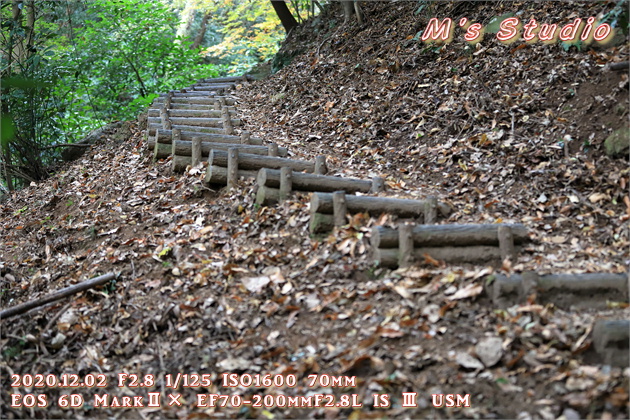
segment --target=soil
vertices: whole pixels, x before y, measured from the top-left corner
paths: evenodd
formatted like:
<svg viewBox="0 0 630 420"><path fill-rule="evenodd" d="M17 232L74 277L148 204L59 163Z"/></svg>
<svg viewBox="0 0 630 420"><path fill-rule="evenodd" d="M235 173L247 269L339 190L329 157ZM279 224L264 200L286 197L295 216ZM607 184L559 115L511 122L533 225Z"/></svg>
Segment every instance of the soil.
<svg viewBox="0 0 630 420"><path fill-rule="evenodd" d="M615 3L409 2L362 2L367 24L344 23L341 10L332 10L295 30L281 52L302 51L289 65L267 79L237 86L238 112L251 134L288 147L292 156L309 159L325 153L332 174L364 178L385 176L388 189L382 196L423 198L432 193L455 210L443 223L524 223L532 239L514 264L453 266L429 259L412 268L392 271L375 266L368 251L371 226L398 224L393 216L354 215L346 226L321 239L308 236L309 195L297 194L277 207L257 207L253 201L254 182L244 182L235 192L209 190L203 183L204 168L192 168L181 176L170 173L170 159L152 163L138 125L124 144L104 137L83 157L44 182L11 194L0 206L0 299L4 308L44 296L50 292L109 271L120 274L115 282L2 322L0 370L3 380L0 404L3 418L544 418L628 418L628 368L605 366L593 351L590 332L596 319L628 319L628 302L610 301L601 309L537 304L535 295L524 305L498 309L482 290L487 277L496 273L626 272L629 264L630 172L627 159L611 159L604 154L603 139L629 121L628 73L606 71L606 63L629 60L628 40L614 47L565 48L560 44L500 44L489 35L474 48L456 39L445 46L426 45L414 38L433 16L465 17L483 23L512 10L561 23L610 11ZM86 400L81 409L60 409L58 398L70 390L46 387L49 408L10 408L10 374L105 374L110 386L71 389ZM259 396L356 395L363 407L197 407L197 393L234 395L249 399ZM221 373L295 375L296 387L224 387ZM94 394L146 397L148 392L162 392L162 408L94 408ZM475 346L493 336L501 339L499 361L484 367ZM437 394L470 394L470 407L433 408L430 396ZM155 375L155 387L115 387L120 373ZM205 374L208 384L170 389L167 374ZM309 386L309 374L355 378L354 387ZM404 392L416 392L417 407L403 407ZM390 407L375 407L373 394L388 394ZM168 394L181 394L181 406L168 406Z"/></svg>

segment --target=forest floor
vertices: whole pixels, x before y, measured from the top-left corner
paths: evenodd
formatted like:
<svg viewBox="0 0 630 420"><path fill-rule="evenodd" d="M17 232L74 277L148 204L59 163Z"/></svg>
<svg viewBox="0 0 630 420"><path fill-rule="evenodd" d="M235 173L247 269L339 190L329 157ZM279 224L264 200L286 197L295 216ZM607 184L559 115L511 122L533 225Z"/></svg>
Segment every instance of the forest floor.
<svg viewBox="0 0 630 420"><path fill-rule="evenodd" d="M344 24L341 16L325 16L296 30L282 52L301 51L286 68L265 80L237 87L237 110L251 134L288 147L292 156L309 159L325 153L332 173L361 178L387 177L385 196L420 197L435 195L455 210L444 223L523 223L532 237L516 263L497 266L448 265L428 259L412 269L392 271L374 267L368 251L370 227L396 223L392 217L354 217L349 225L322 239L308 236L308 194L298 194L277 207L254 206L251 182L231 192L209 190L202 184L203 172L194 168L182 176L170 174L170 161L151 162L140 126L125 143L103 138L85 157L63 168L49 180L14 193L0 204L0 297L3 309L107 272L121 273L116 282L22 316L1 321L2 418L524 418L628 418L629 370L601 365L594 360L589 334L596 318L628 319L627 303L610 301L604 308L566 309L549 304L496 308L481 287L489 274L534 270L540 273L625 272L629 264L630 174L627 158L612 159L604 154L603 142L610 132L627 124L630 107L627 72L606 71L606 63L629 60L629 45L581 50L556 44L499 44L490 34L475 48L457 39L440 49L420 43L415 36L432 16L470 19L487 24L491 18L511 11L549 17L559 23L608 11L612 6L566 2L528 3L494 2L437 2L432 10L418 10L422 2L364 2L367 25ZM49 408L10 408L10 374L106 374L110 385L103 389L83 387L71 391L86 398L82 409L60 409L57 399L69 390L54 388L41 390L49 399ZM196 394L255 395L356 394L362 408L197 407ZM223 388L222 373L296 375L297 387ZM143 395L162 392L162 408L93 408L94 394ZM356 377L356 387L308 387L308 375ZM166 374L207 374L208 386L169 388ZM115 387L119 373L155 375L155 388ZM433 408L431 394L470 394L470 407ZM483 366L479 343L493 343L499 362ZM402 407L402 392L416 392L417 407ZM373 394L388 394L391 407L374 407ZM168 407L167 394L181 394L181 406Z"/></svg>

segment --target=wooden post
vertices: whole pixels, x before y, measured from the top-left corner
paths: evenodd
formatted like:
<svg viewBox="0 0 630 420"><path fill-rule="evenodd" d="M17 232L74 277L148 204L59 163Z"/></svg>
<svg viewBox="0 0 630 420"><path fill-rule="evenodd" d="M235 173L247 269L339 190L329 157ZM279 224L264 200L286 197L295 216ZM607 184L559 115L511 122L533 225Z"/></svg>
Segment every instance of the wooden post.
<svg viewBox="0 0 630 420"><path fill-rule="evenodd" d="M498 227L498 238L502 261L508 259L513 263L516 259L516 253L514 243L513 233L511 227L503 225Z"/></svg>
<svg viewBox="0 0 630 420"><path fill-rule="evenodd" d="M292 169L289 167L281 167L280 189L279 198L280 202L281 202L287 199L291 193L292 189Z"/></svg>
<svg viewBox="0 0 630 420"><path fill-rule="evenodd" d="M192 142L192 166L194 167L198 165L201 161L202 152L201 147L201 138L199 137L193 137Z"/></svg>
<svg viewBox="0 0 630 420"><path fill-rule="evenodd" d="M169 91L165 99L164 104L164 108L169 109L171 108L171 104L173 95L172 91Z"/></svg>
<svg viewBox="0 0 630 420"><path fill-rule="evenodd" d="M228 172L227 183L228 189L236 188L238 179L238 148L229 148L228 151L228 167L227 165Z"/></svg>
<svg viewBox="0 0 630 420"><path fill-rule="evenodd" d="M162 125L162 128L165 129L170 130L172 127L168 113L166 107L162 107L160 110L160 117Z"/></svg>
<svg viewBox="0 0 630 420"><path fill-rule="evenodd" d="M332 193L333 204L333 208L334 226L342 226L346 224L347 205L346 202L345 191L337 191Z"/></svg>
<svg viewBox="0 0 630 420"><path fill-rule="evenodd" d="M437 221L437 207L438 209L437 198L434 196L428 196L425 203L424 218L424 224L435 224Z"/></svg>
<svg viewBox="0 0 630 420"><path fill-rule="evenodd" d="M385 187L384 179L381 177L374 177L372 180L372 187L370 191L372 193L376 193L384 191Z"/></svg>
<svg viewBox="0 0 630 420"><path fill-rule="evenodd" d="M278 155L278 145L275 143L270 143L268 147L268 155L273 157L277 157Z"/></svg>
<svg viewBox="0 0 630 420"><path fill-rule="evenodd" d="M224 132L228 135L232 135L234 133L234 129L233 129L230 117L227 107L222 107L221 111L222 115Z"/></svg>
<svg viewBox="0 0 630 420"><path fill-rule="evenodd" d="M171 141L171 145L172 149L171 156L175 156L175 150L177 142L181 141L181 130L179 129L173 129L171 132L171 137L172 137Z"/></svg>
<svg viewBox="0 0 630 420"><path fill-rule="evenodd" d="M402 268L407 267L413 264L414 247L414 243L412 235L412 231L413 225L405 223L398 224L399 244L399 258L398 265Z"/></svg>
<svg viewBox="0 0 630 420"><path fill-rule="evenodd" d="M247 131L243 131L241 134L241 144L250 144L251 138L250 133Z"/></svg>
<svg viewBox="0 0 630 420"><path fill-rule="evenodd" d="M222 107L221 106L220 102L217 100L215 100L214 105L214 109L217 110L221 110Z"/></svg>
<svg viewBox="0 0 630 420"><path fill-rule="evenodd" d="M317 174L323 175L327 173L326 156L320 155L315 158L315 168L314 173Z"/></svg>

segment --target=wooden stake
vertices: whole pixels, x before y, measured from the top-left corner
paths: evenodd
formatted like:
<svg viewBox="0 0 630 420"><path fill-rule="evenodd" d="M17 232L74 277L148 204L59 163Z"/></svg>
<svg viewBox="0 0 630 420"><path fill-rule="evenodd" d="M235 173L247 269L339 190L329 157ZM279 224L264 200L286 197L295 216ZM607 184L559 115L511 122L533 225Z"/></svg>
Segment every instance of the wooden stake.
<svg viewBox="0 0 630 420"><path fill-rule="evenodd" d="M228 170L228 174L227 183L228 189L236 188L238 180L238 148L229 148L228 151L228 164L227 166Z"/></svg>
<svg viewBox="0 0 630 420"><path fill-rule="evenodd" d="M201 138L199 137L193 137L192 144L192 166L195 167L201 162L202 155L201 142Z"/></svg>
<svg viewBox="0 0 630 420"><path fill-rule="evenodd" d="M326 156L320 155L315 158L315 169L314 173L317 174L323 175L327 173Z"/></svg>
<svg viewBox="0 0 630 420"><path fill-rule="evenodd" d="M424 218L424 224L435 224L437 221L437 211L438 205L436 196L428 196L425 203Z"/></svg>
<svg viewBox="0 0 630 420"><path fill-rule="evenodd" d="M289 167L283 167L279 170L281 171L279 199L281 202L287 199L291 193L292 189L292 169Z"/></svg>
<svg viewBox="0 0 630 420"><path fill-rule="evenodd" d="M401 223L398 227L399 239L399 260L398 265L403 268L409 266L413 264L414 244L412 235L412 231L413 225L405 223Z"/></svg>
<svg viewBox="0 0 630 420"><path fill-rule="evenodd" d="M228 109L225 107L221 108L223 123L225 134L230 135L234 134L234 131L231 120L230 118Z"/></svg>
<svg viewBox="0 0 630 420"><path fill-rule="evenodd" d="M346 202L345 191L337 191L332 193L333 204L333 208L334 226L342 226L346 224L347 205Z"/></svg>
<svg viewBox="0 0 630 420"><path fill-rule="evenodd" d="M507 259L513 263L516 259L516 255L514 243L513 233L511 227L503 225L498 227L498 238L502 261Z"/></svg>
<svg viewBox="0 0 630 420"><path fill-rule="evenodd" d="M250 133L247 131L243 131L241 134L241 144L250 144L251 138Z"/></svg>
<svg viewBox="0 0 630 420"><path fill-rule="evenodd" d="M270 143L268 151L269 149L268 155L273 157L277 157L278 155L278 145L275 143Z"/></svg>
<svg viewBox="0 0 630 420"><path fill-rule="evenodd" d="M160 118L163 130L164 129L171 129L172 126L168 114L166 107L162 107L160 110Z"/></svg>
<svg viewBox="0 0 630 420"><path fill-rule="evenodd" d="M107 273L109 274L102 275L62 289L42 298L20 304L10 308L0 311L0 319L4 319L27 312L27 311L61 299L66 297L105 283L109 282L117 277L115 273Z"/></svg>
<svg viewBox="0 0 630 420"><path fill-rule="evenodd" d="M385 186L384 179L381 177L374 177L372 180L372 186L370 192L372 193L376 193L381 192L385 190Z"/></svg>

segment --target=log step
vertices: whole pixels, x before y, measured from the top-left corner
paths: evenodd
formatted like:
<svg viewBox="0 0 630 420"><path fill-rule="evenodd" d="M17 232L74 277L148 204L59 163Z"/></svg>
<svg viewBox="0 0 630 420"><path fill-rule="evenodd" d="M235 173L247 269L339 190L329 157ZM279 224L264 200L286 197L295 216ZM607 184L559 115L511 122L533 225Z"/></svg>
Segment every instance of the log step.
<svg viewBox="0 0 630 420"><path fill-rule="evenodd" d="M171 129L178 129L184 132L195 132L217 134L224 134L224 128L212 127L195 126L185 125L177 125L173 124ZM158 129L160 131L164 130L162 124L149 123L147 127L148 135L154 137ZM165 131L170 131L169 129ZM236 135L232 137L237 137Z"/></svg>
<svg viewBox="0 0 630 420"><path fill-rule="evenodd" d="M238 159L238 165L239 169L250 170L258 170L262 168L280 168L285 166L297 171L313 172L315 168L314 162L305 161L279 157L252 155L245 153L240 153ZM214 149L210 153L208 159L208 166L216 166L227 167L228 163L228 152Z"/></svg>
<svg viewBox="0 0 630 420"><path fill-rule="evenodd" d="M196 84L184 90L188 91L211 91L220 89L224 90L236 88L234 83L204 83L202 84Z"/></svg>
<svg viewBox="0 0 630 420"><path fill-rule="evenodd" d="M621 320L599 320L595 322L592 333L592 339L595 351L599 357L601 363L608 365L626 368L630 365L630 352L629 348L630 336L630 320L623 319Z"/></svg>
<svg viewBox="0 0 630 420"><path fill-rule="evenodd" d="M222 110L206 109L207 110L199 109L176 109L168 108L168 114L171 119L174 117L195 118L221 118L222 114ZM156 108L152 108L148 110L148 117L152 118L160 116L160 109ZM236 113L233 109L232 111L228 110L231 115L236 115Z"/></svg>
<svg viewBox="0 0 630 420"><path fill-rule="evenodd" d="M172 102L169 108L169 113L173 110L190 110L197 111L216 110L215 105L213 104L199 104L177 103ZM150 111L157 110L159 116L159 109L163 106L163 102L159 103L154 102ZM235 112L235 106L227 106L227 108L230 113ZM154 114L150 116L155 116ZM217 114L220 115L220 112Z"/></svg>
<svg viewBox="0 0 630 420"><path fill-rule="evenodd" d="M403 218L424 218L425 207L430 204L428 200L420 200L389 198L368 196L361 196L349 195L346 197L347 211L353 214L363 212L367 212L374 216L377 216L384 213L396 215ZM310 209L312 213L333 214L333 194L317 192L311 195ZM444 203L438 203L439 213L444 217L448 217L452 211L451 207Z"/></svg>
<svg viewBox="0 0 630 420"><path fill-rule="evenodd" d="M246 137L243 132L241 136L221 134L206 133L197 131L181 131L180 136L180 140L192 141L193 137L200 137L202 141L221 143L243 144L262 145L263 143L262 139L257 137ZM153 150L157 138L157 143L168 144L172 144L172 130L165 130L160 128L153 135L149 137L148 144L149 149ZM280 150L285 148L279 148Z"/></svg>
<svg viewBox="0 0 630 420"><path fill-rule="evenodd" d="M201 154L203 158L207 159L211 150L221 150L225 151L233 147L238 148L240 152L244 153L268 156L270 147L269 146L225 143L201 141ZM172 144L154 143L154 159L162 159L173 155L173 151ZM181 140L176 142L174 154L177 156L184 156L188 157L192 156L192 141L187 141ZM278 154L285 156L289 153L285 147L278 147Z"/></svg>
<svg viewBox="0 0 630 420"><path fill-rule="evenodd" d="M230 76L214 78L207 78L201 79L200 78L199 83L212 83L231 82L250 81L254 80L252 76L247 74L246 74L242 76Z"/></svg>
<svg viewBox="0 0 630 420"><path fill-rule="evenodd" d="M317 192L332 192L342 190L351 193L361 192L366 193L370 192L373 188L374 181L323 175L306 173L293 173L292 186L293 190ZM280 188L280 170L264 168L259 170L257 178L257 185L275 188Z"/></svg>
<svg viewBox="0 0 630 420"><path fill-rule="evenodd" d="M525 272L509 276L499 275L494 276L494 280L486 286L486 291L496 305L500 307L506 307L526 302L529 296L536 293L536 301L543 304L552 303L556 306L567 309L573 307L578 309L597 308L606 308L606 300L628 302L628 274L596 273L574 274L558 274L540 275L534 272Z"/></svg>
<svg viewBox="0 0 630 420"><path fill-rule="evenodd" d="M208 166L205 177L204 181L206 185L215 186L223 186L227 185L228 179L228 168L224 167L216 166ZM237 173L239 178L255 178L257 173L254 171L243 170L239 169Z"/></svg>
<svg viewBox="0 0 630 420"><path fill-rule="evenodd" d="M177 117L173 117L169 116L171 124L176 125L181 125L205 127L223 127L223 118L195 118ZM161 119L158 117L148 117L148 124L156 124L161 123ZM241 126L241 120L239 119L230 119L232 126Z"/></svg>
<svg viewBox="0 0 630 420"><path fill-rule="evenodd" d="M236 102L235 98L226 96L219 94L213 94L212 92L204 91L187 91L185 92L174 92L170 93L172 97L173 102L176 102L176 99L182 102L197 103L198 100L205 99L214 99L222 97L226 99L226 105L232 105ZM168 93L164 93L154 100L162 102L169 94Z"/></svg>
<svg viewBox="0 0 630 420"><path fill-rule="evenodd" d="M521 224L462 224L460 225L418 225L413 228L412 233L415 246L467 246L482 245L499 246L499 240L498 233L500 226L509 227L512 231L515 244L522 244L529 241L529 237L525 226ZM398 230L381 226L372 227L371 240L371 245L375 248L398 248Z"/></svg>

